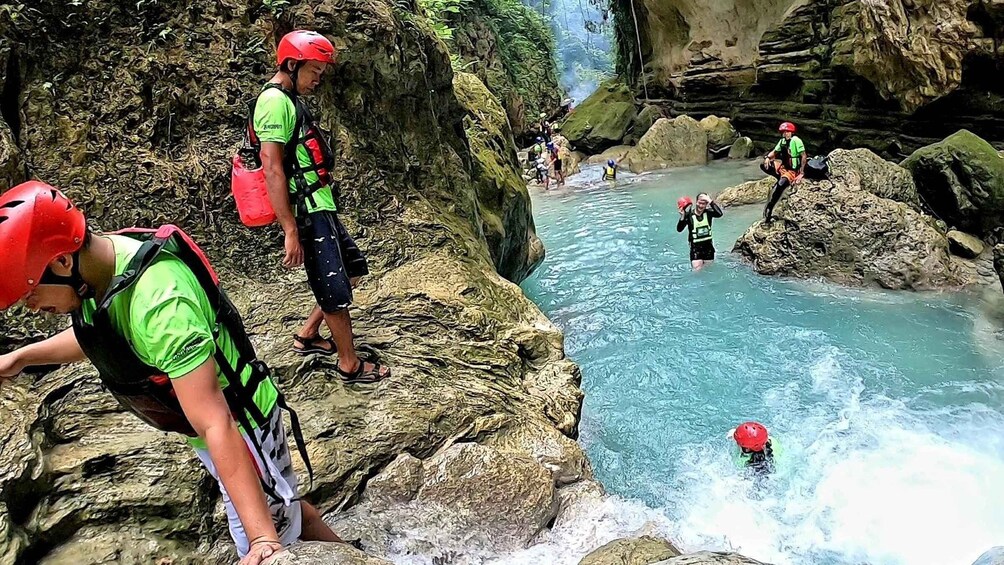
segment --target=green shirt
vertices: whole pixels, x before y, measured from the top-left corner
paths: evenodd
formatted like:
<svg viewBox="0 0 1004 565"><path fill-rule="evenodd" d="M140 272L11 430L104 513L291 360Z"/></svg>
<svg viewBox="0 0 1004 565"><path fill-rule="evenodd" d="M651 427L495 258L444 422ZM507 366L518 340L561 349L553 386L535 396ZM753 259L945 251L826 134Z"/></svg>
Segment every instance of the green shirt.
<svg viewBox="0 0 1004 565"><path fill-rule="evenodd" d="M271 142L286 144L292 139L296 122L295 106L291 99L278 88L265 88L259 96L255 108L253 123L255 132L261 142ZM319 211L337 211L331 186L325 186L312 193L314 204L308 199L306 205L308 213ZM304 167L308 167L312 164L307 148L300 143L296 148L296 154L299 164ZM304 172L304 179L309 184L318 182L318 175L314 172ZM296 193L295 179L288 179L290 194ZM300 135L302 136L310 124L302 124Z"/></svg>
<svg viewBox="0 0 1004 565"><path fill-rule="evenodd" d="M108 312L111 324L130 344L137 357L146 364L162 371L171 379L180 378L190 373L212 357L216 348L212 335L216 322L216 315L209 303L209 299L193 273L181 260L163 252L132 286L112 299ZM127 270L129 263L142 245L140 241L124 236L108 235L114 246L116 259L114 274L118 276ZM271 379L265 379L258 387L254 395L254 401L263 414L270 414L276 403L278 391ZM220 344L226 358L233 364L238 357L237 350L227 331L223 329L220 335ZM83 301L81 312L86 322L90 324L97 306L94 298ZM206 448L202 438L190 438L189 442L195 447ZM217 366L217 375L221 388L229 383ZM251 368L247 366L241 376L245 384L251 377Z"/></svg>
<svg viewBox="0 0 1004 565"><path fill-rule="evenodd" d="M797 169L800 165L799 157L805 152L804 144L798 136L792 136L790 142L786 142L786 140L782 138L777 144L774 149L775 154L781 152L784 145L787 143L789 148L789 152L791 157L792 166Z"/></svg>

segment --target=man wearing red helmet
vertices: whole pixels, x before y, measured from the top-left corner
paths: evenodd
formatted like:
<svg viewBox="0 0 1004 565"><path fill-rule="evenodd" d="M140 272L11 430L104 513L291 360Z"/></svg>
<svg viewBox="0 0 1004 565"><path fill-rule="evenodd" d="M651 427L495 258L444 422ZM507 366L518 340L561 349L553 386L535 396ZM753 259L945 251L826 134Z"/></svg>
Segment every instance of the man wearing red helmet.
<svg viewBox="0 0 1004 565"><path fill-rule="evenodd" d="M171 225L155 230L132 229L111 235L91 235L82 212L56 188L31 180L0 195L0 285L0 311L23 301L30 310L72 315L72 327L52 337L0 356L0 380L13 378L27 367L89 361L97 368L100 379L127 410L158 430L183 434L219 485L228 515L230 530L244 565L255 565L297 539L341 541L324 523L317 510L299 498L280 409L289 410L298 436L295 413L288 408L266 365L258 360L241 320L205 256L185 233Z"/></svg>
<svg viewBox="0 0 1004 565"><path fill-rule="evenodd" d="M760 169L777 179L764 212L765 221L771 222L773 210L787 187L796 183L803 177L807 161L807 156L803 142L799 137L795 136L796 126L790 122L784 122L778 127L782 137L771 152L766 155Z"/></svg>
<svg viewBox="0 0 1004 565"><path fill-rule="evenodd" d="M285 235L285 255L282 264L288 268L304 265L310 286L317 302L304 325L294 336L293 351L302 354L338 355L337 371L345 383L375 382L390 375L389 368L359 359L354 346L349 308L352 300L352 287L359 277L368 274L367 261L337 217L332 170L334 163L333 154L321 130L300 97L314 91L327 67L335 62L336 50L329 40L315 32L299 30L284 35L277 48L278 70L255 100L249 131L249 139L258 146L270 201ZM322 338L318 332L323 321L327 324L333 339Z"/></svg>
<svg viewBox="0 0 1004 565"><path fill-rule="evenodd" d="M741 466L759 475L769 474L774 471L775 446L773 440L768 437L767 429L760 423L751 421L741 424L728 434L734 439L739 449L738 459Z"/></svg>

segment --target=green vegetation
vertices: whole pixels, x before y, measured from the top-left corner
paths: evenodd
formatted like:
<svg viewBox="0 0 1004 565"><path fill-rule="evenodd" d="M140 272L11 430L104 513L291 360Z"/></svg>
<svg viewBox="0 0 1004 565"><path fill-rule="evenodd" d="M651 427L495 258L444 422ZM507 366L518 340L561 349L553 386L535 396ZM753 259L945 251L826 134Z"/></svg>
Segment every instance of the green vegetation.
<svg viewBox="0 0 1004 565"><path fill-rule="evenodd" d="M453 38L454 28L449 25L448 21L454 15L461 13L461 9L467 5L467 0L419 0L419 4L425 12L431 24L433 29L439 38L447 42Z"/></svg>

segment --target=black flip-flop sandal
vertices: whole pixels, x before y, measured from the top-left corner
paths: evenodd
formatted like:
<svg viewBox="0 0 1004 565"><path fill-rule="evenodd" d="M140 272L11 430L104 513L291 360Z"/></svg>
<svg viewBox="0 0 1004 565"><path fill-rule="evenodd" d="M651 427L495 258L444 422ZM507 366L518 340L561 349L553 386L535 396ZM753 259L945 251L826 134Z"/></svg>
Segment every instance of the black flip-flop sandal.
<svg viewBox="0 0 1004 565"><path fill-rule="evenodd" d="M319 334L309 338L293 334L294 344L291 350L300 355L319 354L329 356L335 354L337 350L334 342L329 338L322 338ZM324 343L330 344L330 349L323 347Z"/></svg>
<svg viewBox="0 0 1004 565"><path fill-rule="evenodd" d="M373 368L367 372L365 369L366 362L360 359L359 366L353 371L344 371L336 364L335 369L344 384L366 384L375 383L391 376L390 369L386 375L381 375L381 369L384 367L378 363L372 362Z"/></svg>

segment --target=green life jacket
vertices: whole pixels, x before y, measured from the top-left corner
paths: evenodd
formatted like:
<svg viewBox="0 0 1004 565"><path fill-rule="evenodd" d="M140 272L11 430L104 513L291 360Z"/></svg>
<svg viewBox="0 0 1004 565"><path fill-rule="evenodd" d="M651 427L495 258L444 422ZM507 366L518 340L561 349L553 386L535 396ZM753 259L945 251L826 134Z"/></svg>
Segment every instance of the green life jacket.
<svg viewBox="0 0 1004 565"><path fill-rule="evenodd" d="M692 243L698 243L712 240L712 228L710 215L705 211L700 220L696 214L691 214L691 223L690 223L692 239Z"/></svg>
<svg viewBox="0 0 1004 565"><path fill-rule="evenodd" d="M734 452L733 460L737 467L741 469L754 468L757 470L761 470L773 471L776 467L778 459L781 453L780 447L775 437L771 437L765 450L767 456L765 458L761 456L755 459L753 453L745 453L740 449L737 448Z"/></svg>
<svg viewBox="0 0 1004 565"><path fill-rule="evenodd" d="M617 171L616 167L604 166L603 180L616 180L616 171Z"/></svg>

